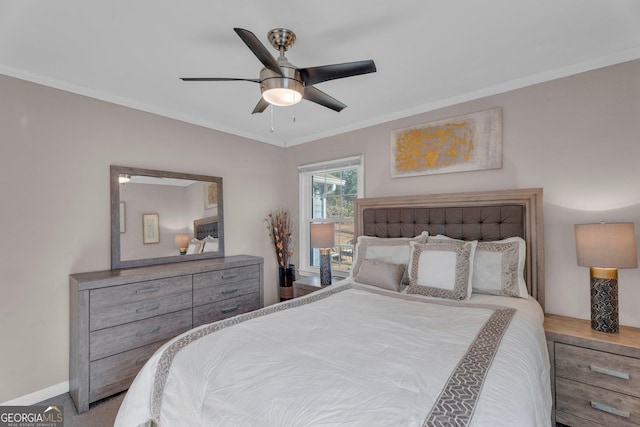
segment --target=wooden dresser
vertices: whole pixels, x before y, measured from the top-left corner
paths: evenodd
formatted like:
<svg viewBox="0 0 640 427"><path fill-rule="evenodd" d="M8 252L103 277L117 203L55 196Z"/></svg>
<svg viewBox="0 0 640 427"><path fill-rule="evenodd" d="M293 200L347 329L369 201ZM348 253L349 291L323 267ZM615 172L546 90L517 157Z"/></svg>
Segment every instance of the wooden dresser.
<svg viewBox="0 0 640 427"><path fill-rule="evenodd" d="M75 274L70 275L70 393L80 414L88 409L90 403L127 389L146 360L166 341L191 328L263 307L263 258L241 255L221 258L127 269Z"/></svg>
<svg viewBox="0 0 640 427"><path fill-rule="evenodd" d="M581 426L640 426L640 328L621 327L618 334L609 334L596 331L590 328L590 321L554 315L545 315L545 328L551 363L552 387L554 398L555 421L567 425L576 427Z"/></svg>

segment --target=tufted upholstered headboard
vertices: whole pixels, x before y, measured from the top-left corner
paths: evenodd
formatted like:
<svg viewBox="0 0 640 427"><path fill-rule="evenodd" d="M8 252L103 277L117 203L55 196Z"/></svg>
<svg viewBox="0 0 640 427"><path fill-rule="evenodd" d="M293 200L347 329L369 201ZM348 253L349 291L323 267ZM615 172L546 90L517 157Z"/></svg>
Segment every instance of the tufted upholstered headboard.
<svg viewBox="0 0 640 427"><path fill-rule="evenodd" d="M218 229L218 216L210 217L194 220L194 238L201 240L209 236L216 238L220 237L219 236Z"/></svg>
<svg viewBox="0 0 640 427"><path fill-rule="evenodd" d="M507 190L486 192L477 192L367 198L355 200L355 236L365 235L384 238L389 237L414 237L427 230L430 235L443 234L457 239L487 241L497 240L517 236L526 240L527 254L525 269L525 277L529 293L536 298L544 309L544 274L542 189Z"/></svg>

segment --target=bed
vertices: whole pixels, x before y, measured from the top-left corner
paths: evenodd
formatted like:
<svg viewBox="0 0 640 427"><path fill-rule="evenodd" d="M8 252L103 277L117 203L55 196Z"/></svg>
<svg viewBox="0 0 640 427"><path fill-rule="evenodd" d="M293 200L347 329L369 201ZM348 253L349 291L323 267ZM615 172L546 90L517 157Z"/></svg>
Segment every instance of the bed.
<svg viewBox="0 0 640 427"><path fill-rule="evenodd" d="M116 419L116 426L160 425L301 426L319 425L462 426L551 426L551 395L548 356L543 328L544 284L542 189L517 190L361 199L356 201L355 232L358 237L352 274L349 278L312 294L191 330L164 345L145 365L129 390Z"/></svg>

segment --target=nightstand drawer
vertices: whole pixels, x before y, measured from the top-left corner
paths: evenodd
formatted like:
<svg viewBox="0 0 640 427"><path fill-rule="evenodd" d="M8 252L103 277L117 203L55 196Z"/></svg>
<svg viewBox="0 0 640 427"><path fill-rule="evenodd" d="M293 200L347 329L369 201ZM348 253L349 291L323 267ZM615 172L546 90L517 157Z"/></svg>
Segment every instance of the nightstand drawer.
<svg viewBox="0 0 640 427"><path fill-rule="evenodd" d="M556 376L573 380L603 388L631 395L640 398L640 359L613 354L560 343L555 345L555 362Z"/></svg>
<svg viewBox="0 0 640 427"><path fill-rule="evenodd" d="M556 411L569 414L607 426L631 427L640 425L640 399L619 393L561 378L556 378Z"/></svg>

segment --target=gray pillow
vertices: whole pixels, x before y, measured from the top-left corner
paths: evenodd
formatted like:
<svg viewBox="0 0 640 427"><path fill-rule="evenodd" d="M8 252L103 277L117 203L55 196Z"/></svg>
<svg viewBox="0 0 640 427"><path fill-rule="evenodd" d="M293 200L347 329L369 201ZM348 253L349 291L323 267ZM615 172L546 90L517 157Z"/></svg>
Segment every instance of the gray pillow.
<svg viewBox="0 0 640 427"><path fill-rule="evenodd" d="M405 266L402 264L396 264L384 262L379 260L372 259L363 261L357 274L354 281L394 291L399 291L402 280L405 270Z"/></svg>

